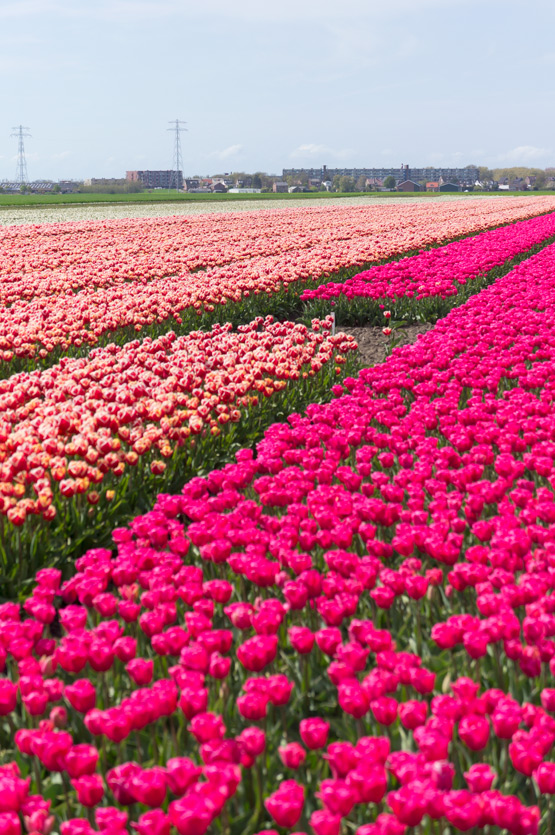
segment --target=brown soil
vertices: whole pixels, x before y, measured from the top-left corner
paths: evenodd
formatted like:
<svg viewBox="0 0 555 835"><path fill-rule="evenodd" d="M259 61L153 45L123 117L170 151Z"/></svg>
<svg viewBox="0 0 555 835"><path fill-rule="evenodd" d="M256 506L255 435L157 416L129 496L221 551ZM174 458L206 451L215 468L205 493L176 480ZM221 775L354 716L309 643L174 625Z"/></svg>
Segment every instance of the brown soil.
<svg viewBox="0 0 555 835"><path fill-rule="evenodd" d="M372 366L384 361L387 355L387 349L390 339L394 338L396 345L402 345L415 342L418 336L429 330L434 326L428 323L417 324L394 330L391 338L384 335L381 327L374 326L362 327L338 327L337 330L353 336L357 342L361 357L366 367Z"/></svg>

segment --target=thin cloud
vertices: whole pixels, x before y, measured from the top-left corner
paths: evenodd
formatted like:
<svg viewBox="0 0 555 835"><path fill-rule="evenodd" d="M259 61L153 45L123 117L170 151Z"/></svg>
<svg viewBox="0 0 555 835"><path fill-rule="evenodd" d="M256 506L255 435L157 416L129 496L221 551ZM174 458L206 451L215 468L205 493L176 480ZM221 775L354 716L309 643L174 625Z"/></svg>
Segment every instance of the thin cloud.
<svg viewBox="0 0 555 835"><path fill-rule="evenodd" d="M498 156L498 161L502 162L520 164L530 163L547 157L551 152L549 149L537 147L530 145L520 145Z"/></svg>
<svg viewBox="0 0 555 835"><path fill-rule="evenodd" d="M40 155L36 152L29 152L26 148L25 153L25 158L27 162L31 161L35 162L41 159ZM20 159L18 154L14 154L10 159L14 162L16 162Z"/></svg>
<svg viewBox="0 0 555 835"><path fill-rule="evenodd" d="M326 155L335 159L344 159L350 157L354 152L352 148L334 149L324 144L308 143L300 145L289 154L290 158L297 159Z"/></svg>
<svg viewBox="0 0 555 835"><path fill-rule="evenodd" d="M42 15L111 20L118 19L150 19L153 15L178 16L182 18L197 18L218 16L235 20L279 22L292 21L326 21L353 19L385 18L402 13L420 13L430 9L444 7L444 0L390 0L386 5L379 0L344 0L339 4L334 0L305 0L301 3L296 0L282 0L278 3L261 3L257 0L236 0L231 4L226 0L206 0L201 4L184 4L182 0L91 0L87 3L76 3L70 0L12 0L0 6L0 19L34 17ZM452 0L452 5L467 6L478 6L478 0ZM501 0L488 0L495 5Z"/></svg>
<svg viewBox="0 0 555 835"><path fill-rule="evenodd" d="M386 5L380 0L344 0L340 4L333 0L305 0L301 3L296 0L282 0L278 3L261 3L257 0L236 0L231 4L226 0L204 0L203 4L195 4L191 9L190 14L217 14L222 17L242 18L249 21L262 20L271 22L294 21L317 21L321 23L349 19L356 21L363 19L383 18L405 12L420 13L428 9L444 7L444 0L390 0ZM452 0L452 5L477 5L478 0Z"/></svg>
<svg viewBox="0 0 555 835"><path fill-rule="evenodd" d="M18 0L18 2L4 3L0 6L0 18L19 18L32 16L43 11L52 11L52 4L44 2L40 0Z"/></svg>
<svg viewBox="0 0 555 835"><path fill-rule="evenodd" d="M299 146L295 150L291 152L290 157L298 156L310 154L317 154L322 153L329 152L331 149L324 145L311 143L303 144Z"/></svg>
<svg viewBox="0 0 555 835"><path fill-rule="evenodd" d="M212 158L223 160L233 157L237 155L242 152L243 148L242 144L234 144L222 150L213 152L208 155L211 159Z"/></svg>

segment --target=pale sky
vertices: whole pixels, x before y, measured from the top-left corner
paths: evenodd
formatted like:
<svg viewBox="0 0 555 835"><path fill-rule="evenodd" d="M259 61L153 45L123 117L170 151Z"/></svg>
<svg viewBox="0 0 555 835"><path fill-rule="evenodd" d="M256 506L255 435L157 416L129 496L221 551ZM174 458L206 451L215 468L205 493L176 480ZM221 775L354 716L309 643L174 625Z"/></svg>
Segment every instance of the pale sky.
<svg viewBox="0 0 555 835"><path fill-rule="evenodd" d="M171 169L174 137L167 131L169 120L184 119L188 132L182 134L183 168L185 175L222 173L234 170L280 172L285 167L363 167L485 164L491 167L518 165L555 166L555 110L553 106L555 70L555 0L317 0L29 0L0 0L0 180L15 178L17 141L10 136L14 125L28 126L32 135L25 143L29 178L124 177L127 169Z"/></svg>

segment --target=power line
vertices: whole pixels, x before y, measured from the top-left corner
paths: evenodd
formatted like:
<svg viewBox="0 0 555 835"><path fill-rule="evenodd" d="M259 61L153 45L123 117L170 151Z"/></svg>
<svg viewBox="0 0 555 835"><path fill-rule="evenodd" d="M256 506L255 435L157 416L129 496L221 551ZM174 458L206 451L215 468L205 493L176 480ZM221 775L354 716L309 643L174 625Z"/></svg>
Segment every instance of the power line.
<svg viewBox="0 0 555 835"><path fill-rule="evenodd" d="M170 179L169 188L175 187L178 191L180 187L179 176L180 171L182 175L182 161L180 137L180 133L188 129L180 126L187 124L183 120L176 119L168 121L173 127L166 129L175 133L174 156L172 170Z"/></svg>
<svg viewBox="0 0 555 835"><path fill-rule="evenodd" d="M18 159L16 177L16 182L23 184L28 182L27 169L24 146L24 137L30 137L29 128L21 125L13 127L11 136L18 139Z"/></svg>

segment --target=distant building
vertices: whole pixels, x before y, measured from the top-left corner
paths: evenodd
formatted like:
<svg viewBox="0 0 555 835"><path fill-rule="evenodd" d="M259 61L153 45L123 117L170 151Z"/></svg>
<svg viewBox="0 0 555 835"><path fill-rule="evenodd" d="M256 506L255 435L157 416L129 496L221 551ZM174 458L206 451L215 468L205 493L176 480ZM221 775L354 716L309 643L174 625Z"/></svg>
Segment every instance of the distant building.
<svg viewBox="0 0 555 835"><path fill-rule="evenodd" d="M212 186L211 187L212 192L217 193L227 193L227 189L226 185L222 182L213 182Z"/></svg>
<svg viewBox="0 0 555 835"><path fill-rule="evenodd" d="M229 176L225 175L226 176L217 176L212 178L212 184L218 183L222 184L227 188L233 187L235 184L235 180Z"/></svg>
<svg viewBox="0 0 555 835"><path fill-rule="evenodd" d="M84 186L121 186L126 185L130 178L88 178L83 181Z"/></svg>
<svg viewBox="0 0 555 835"><path fill-rule="evenodd" d="M199 188L200 184L200 180L193 178L188 178L184 180L184 187L186 191L190 191L193 189Z"/></svg>
<svg viewBox="0 0 555 835"><path fill-rule="evenodd" d="M261 193L261 188L249 188L235 187L229 189L227 193L242 194L254 194Z"/></svg>
<svg viewBox="0 0 555 835"><path fill-rule="evenodd" d="M126 171L126 178L128 181L141 182L145 188L176 188L176 174L177 176L177 189L183 189L183 175L181 171L164 170L156 171Z"/></svg>
<svg viewBox="0 0 555 835"><path fill-rule="evenodd" d="M75 181L60 181L56 183L52 181L34 181L23 184L24 191L34 193L73 193L78 191L82 183ZM0 190L6 193L20 193L23 185L19 182L7 181L0 181Z"/></svg>
<svg viewBox="0 0 555 835"><path fill-rule="evenodd" d="M54 189L54 183L50 181L32 181L24 184L25 190L29 192L35 192L43 193L52 192ZM21 182L5 181L0 181L0 190L5 193L17 193L21 192L22 186Z"/></svg>
<svg viewBox="0 0 555 835"><path fill-rule="evenodd" d="M483 190L490 190L497 189L498 185L497 181L490 179L485 179L475 181L474 185L478 190L482 189Z"/></svg>
<svg viewBox="0 0 555 835"><path fill-rule="evenodd" d="M27 187L34 192L48 193L59 190L54 188L56 184L50 181L36 181L27 184Z"/></svg>
<svg viewBox="0 0 555 835"><path fill-rule="evenodd" d="M274 193L288 193L288 183L284 181L275 181L273 185L272 189Z"/></svg>
<svg viewBox="0 0 555 835"><path fill-rule="evenodd" d="M453 183L448 182L444 182L439 185L439 192L457 192L461 190L460 185Z"/></svg>
<svg viewBox="0 0 555 835"><path fill-rule="evenodd" d="M78 191L81 185L81 182L60 180L57 185L58 185L62 193L74 193Z"/></svg>
<svg viewBox="0 0 555 835"><path fill-rule="evenodd" d="M324 165L320 168L283 169L282 174L283 179L290 177L296 178L306 174L309 180L332 181L337 176L349 176L356 180L362 177L369 179L378 179L382 181L389 176L393 176L398 183L409 179L424 186L429 181L439 181L441 177L446 181L451 182L456 181L467 186L473 185L479 175L479 169L474 166L463 168L440 168L432 167L412 168L403 163L401 166L388 168L328 168Z"/></svg>
<svg viewBox="0 0 555 835"><path fill-rule="evenodd" d="M524 178L519 177L512 179L504 178L499 181L499 190L510 190L514 191L521 190L527 190L528 186Z"/></svg>
<svg viewBox="0 0 555 835"><path fill-rule="evenodd" d="M439 191L439 182L437 181L426 182L426 191L435 192Z"/></svg>
<svg viewBox="0 0 555 835"><path fill-rule="evenodd" d="M398 191L407 192L418 192L422 190L419 184L411 180L404 180L398 184L397 189Z"/></svg>

